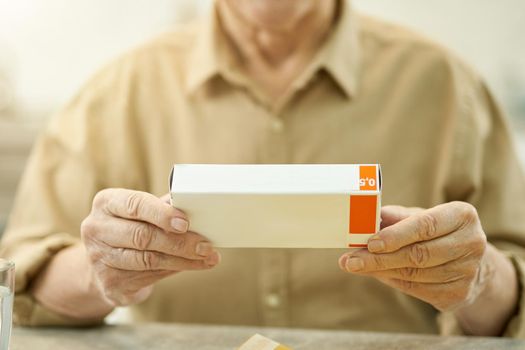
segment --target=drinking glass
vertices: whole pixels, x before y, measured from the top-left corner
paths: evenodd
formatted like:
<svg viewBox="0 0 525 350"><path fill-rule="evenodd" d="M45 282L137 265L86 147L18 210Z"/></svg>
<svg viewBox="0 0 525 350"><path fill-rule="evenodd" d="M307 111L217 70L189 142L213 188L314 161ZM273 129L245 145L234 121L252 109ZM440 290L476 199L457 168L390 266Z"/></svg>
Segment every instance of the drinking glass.
<svg viewBox="0 0 525 350"><path fill-rule="evenodd" d="M6 260L0 258L0 350L8 350L11 332L14 290L14 277L15 267L13 262Z"/></svg>

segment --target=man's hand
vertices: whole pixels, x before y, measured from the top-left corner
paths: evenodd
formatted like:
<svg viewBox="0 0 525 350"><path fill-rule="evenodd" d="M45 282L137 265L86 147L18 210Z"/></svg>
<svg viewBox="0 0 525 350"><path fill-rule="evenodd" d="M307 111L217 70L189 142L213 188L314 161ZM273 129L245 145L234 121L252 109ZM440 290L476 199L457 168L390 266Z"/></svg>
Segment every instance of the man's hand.
<svg viewBox="0 0 525 350"><path fill-rule="evenodd" d="M461 202L454 202L437 206L428 210L398 207L384 207L382 214L385 227L368 242L368 251L364 249L343 255L340 260L340 266L349 272L374 276L383 282L408 294L428 302L441 311L450 310L473 301L483 289L487 279L493 271L485 264L484 255L486 247L486 237L482 229L475 209L471 205Z"/></svg>
<svg viewBox="0 0 525 350"><path fill-rule="evenodd" d="M189 224L187 218L183 212L171 206L164 201L148 193L122 189L107 189L100 192L95 196L91 213L81 224L81 236L86 250L91 271L90 283L111 306L129 305L143 301L151 294L153 284L159 280L180 271L209 269L219 263L220 256L205 238L195 233L187 232Z"/></svg>
<svg viewBox="0 0 525 350"><path fill-rule="evenodd" d="M340 258L339 265L344 270L355 274L372 276L388 285L429 303L441 311L452 311L468 320L469 325L463 325L472 333L497 335L514 309L516 301L516 278L514 270L508 259L488 243L476 211L472 205L462 202L450 202L427 210L394 206L384 207L382 211L382 229L368 241L368 250L362 249L346 253ZM480 311L475 309L494 310L492 319L477 320ZM509 289L509 293L496 292L498 283L504 283ZM477 322L481 324L472 327Z"/></svg>

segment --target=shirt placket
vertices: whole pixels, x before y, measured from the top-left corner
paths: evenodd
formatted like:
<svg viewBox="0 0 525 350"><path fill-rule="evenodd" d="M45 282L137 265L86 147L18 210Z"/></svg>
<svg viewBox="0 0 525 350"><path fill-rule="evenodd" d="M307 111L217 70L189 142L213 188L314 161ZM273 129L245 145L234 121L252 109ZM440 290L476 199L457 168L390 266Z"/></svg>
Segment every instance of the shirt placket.
<svg viewBox="0 0 525 350"><path fill-rule="evenodd" d="M286 138L288 133L286 120L281 113L281 115L272 112L262 106L259 106L259 111L262 115L265 127L264 134L263 143L260 148L259 156L259 160L261 163L272 164L281 164L290 162L290 151L287 138Z"/></svg>
<svg viewBox="0 0 525 350"><path fill-rule="evenodd" d="M261 249L259 252L258 271L260 316L262 324L268 326L280 326L284 327L289 325L288 272L289 268L288 263L287 251L284 249ZM287 122L283 115L273 112L259 104L257 109L259 114L262 118L265 126L263 142L260 151L259 162L269 164L290 163L289 147L287 139Z"/></svg>
<svg viewBox="0 0 525 350"><path fill-rule="evenodd" d="M285 327L289 325L288 270L288 257L285 249L262 249L259 255L259 271L260 305L262 324L266 326L276 326Z"/></svg>

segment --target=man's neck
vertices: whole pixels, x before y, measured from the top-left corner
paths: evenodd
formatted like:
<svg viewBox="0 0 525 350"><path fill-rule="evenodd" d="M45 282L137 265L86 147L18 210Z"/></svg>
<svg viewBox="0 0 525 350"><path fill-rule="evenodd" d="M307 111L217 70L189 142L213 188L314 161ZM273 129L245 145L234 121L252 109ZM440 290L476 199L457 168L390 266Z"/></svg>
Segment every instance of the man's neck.
<svg viewBox="0 0 525 350"><path fill-rule="evenodd" d="M320 0L311 4L303 9L294 12L291 18L284 16L268 16L272 11L271 6L280 7L274 2L269 0L264 11L251 10L250 5L258 2L242 2L237 6L237 0L218 0L217 5L219 15L223 29L239 56L242 68L248 76L268 94L272 97L278 96L284 92L292 81L302 71L312 58L328 34L334 22L337 0Z"/></svg>

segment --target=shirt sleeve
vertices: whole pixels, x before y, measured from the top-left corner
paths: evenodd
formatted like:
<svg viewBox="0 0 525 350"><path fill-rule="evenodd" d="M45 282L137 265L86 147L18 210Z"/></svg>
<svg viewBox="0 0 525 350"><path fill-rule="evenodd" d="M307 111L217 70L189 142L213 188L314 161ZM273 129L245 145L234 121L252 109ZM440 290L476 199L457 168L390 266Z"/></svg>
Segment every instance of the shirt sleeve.
<svg viewBox="0 0 525 350"><path fill-rule="evenodd" d="M461 107L465 112L458 122L454 154L455 158L452 167L448 191L448 200L464 200L473 204L477 210L484 230L490 242L506 255L515 268L519 286L519 301L515 313L506 326L502 335L510 337L525 337L525 257L525 180L521 166L515 150L506 120L486 87L481 81L478 80L467 88ZM442 313L438 320L442 334L450 335L463 333L457 321L451 313Z"/></svg>
<svg viewBox="0 0 525 350"><path fill-rule="evenodd" d="M14 324L22 325L72 325L82 323L56 314L36 303L30 292L31 283L57 252L80 241L80 223L89 214L93 197L101 189L108 186L107 178L112 178L104 164L111 164L112 154L119 151L119 145L112 146L107 142L112 137L119 138L124 130L113 130L120 126L118 121L126 118L128 99L124 86L129 86L123 66L114 64L98 73L65 108L52 119L48 127L38 139L26 166L0 247L0 255L15 262L16 275L15 280Z"/></svg>

